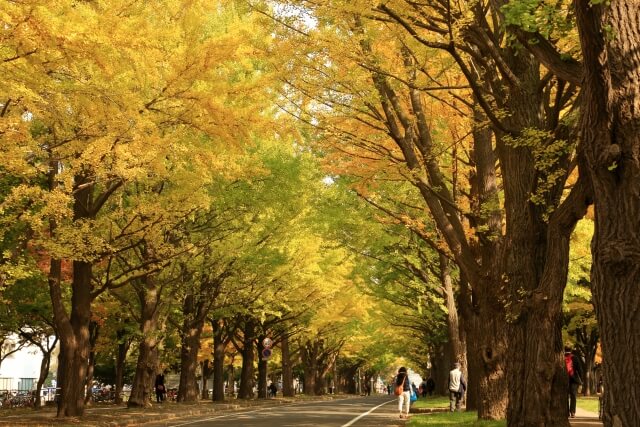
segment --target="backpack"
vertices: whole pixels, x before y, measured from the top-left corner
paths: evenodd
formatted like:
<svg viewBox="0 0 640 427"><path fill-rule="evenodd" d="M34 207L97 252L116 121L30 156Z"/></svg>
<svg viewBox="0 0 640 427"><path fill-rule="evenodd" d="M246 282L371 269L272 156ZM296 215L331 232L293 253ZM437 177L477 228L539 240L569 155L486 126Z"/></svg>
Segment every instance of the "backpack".
<svg viewBox="0 0 640 427"><path fill-rule="evenodd" d="M565 356L565 359L566 369L569 376L569 378L573 378L574 374L573 359L572 355L567 355L569 356Z"/></svg>

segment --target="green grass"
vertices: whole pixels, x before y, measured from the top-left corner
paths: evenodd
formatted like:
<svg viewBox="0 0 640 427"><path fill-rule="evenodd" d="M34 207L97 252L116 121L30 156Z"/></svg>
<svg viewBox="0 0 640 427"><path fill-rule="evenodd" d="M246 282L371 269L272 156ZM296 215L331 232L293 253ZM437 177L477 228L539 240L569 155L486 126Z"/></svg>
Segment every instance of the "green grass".
<svg viewBox="0 0 640 427"><path fill-rule="evenodd" d="M506 427L506 421L477 421L477 412L457 412L453 413L447 412L445 413L437 413L422 415L412 415L407 426L414 427L430 426L463 427Z"/></svg>
<svg viewBox="0 0 640 427"><path fill-rule="evenodd" d="M449 398L444 396L433 396L425 398L420 398L411 406L418 408L443 408L441 407L449 408Z"/></svg>
<svg viewBox="0 0 640 427"><path fill-rule="evenodd" d="M595 413L598 413L598 399L597 395L592 397L578 397L577 400L577 407L581 408L581 409Z"/></svg>

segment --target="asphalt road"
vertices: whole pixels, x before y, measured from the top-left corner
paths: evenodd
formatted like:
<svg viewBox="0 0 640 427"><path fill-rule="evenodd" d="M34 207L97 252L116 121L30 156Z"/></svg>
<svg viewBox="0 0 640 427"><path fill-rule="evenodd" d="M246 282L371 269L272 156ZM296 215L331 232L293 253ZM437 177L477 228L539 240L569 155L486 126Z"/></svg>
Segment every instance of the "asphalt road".
<svg viewBox="0 0 640 427"><path fill-rule="evenodd" d="M377 427L404 426L406 421L400 419L397 407L397 400L389 396L369 396L371 397L353 398L314 402L303 402L264 408L241 410L232 413L186 418L159 423L145 424L146 426L195 427L211 426L240 427L290 427Z"/></svg>

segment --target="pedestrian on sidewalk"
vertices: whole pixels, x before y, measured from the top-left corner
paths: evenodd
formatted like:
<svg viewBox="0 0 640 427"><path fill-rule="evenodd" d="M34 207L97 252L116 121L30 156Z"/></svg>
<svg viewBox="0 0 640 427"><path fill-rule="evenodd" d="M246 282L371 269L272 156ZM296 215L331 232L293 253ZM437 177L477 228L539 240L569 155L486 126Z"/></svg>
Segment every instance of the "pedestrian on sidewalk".
<svg viewBox="0 0 640 427"><path fill-rule="evenodd" d="M566 370L569 378L568 389L568 400L569 418L575 418L576 408L576 402L578 389L578 385L582 385L581 372L580 364L576 355L572 351L570 347L565 347L565 355L564 357Z"/></svg>
<svg viewBox="0 0 640 427"><path fill-rule="evenodd" d="M395 382L395 394L399 396L398 404L398 408L400 413L400 418L408 418L410 403L411 382L408 377L407 370L405 367L401 367L398 371Z"/></svg>
<svg viewBox="0 0 640 427"><path fill-rule="evenodd" d="M465 393L467 386L466 382L460 369L461 365L458 361L454 365L454 369L450 370L449 377L448 386L450 394L450 412L461 411L461 402Z"/></svg>

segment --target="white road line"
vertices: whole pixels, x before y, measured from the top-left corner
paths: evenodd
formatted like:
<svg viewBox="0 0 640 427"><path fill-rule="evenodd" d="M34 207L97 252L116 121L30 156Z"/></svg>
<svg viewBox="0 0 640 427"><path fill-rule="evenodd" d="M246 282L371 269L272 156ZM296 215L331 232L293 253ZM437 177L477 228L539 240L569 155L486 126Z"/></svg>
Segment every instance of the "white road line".
<svg viewBox="0 0 640 427"><path fill-rule="evenodd" d="M395 399L388 401L381 404L372 408L368 411L358 416L347 423L341 426L342 427L349 427L362 418L368 415L377 409L389 403L394 402L397 400Z"/></svg>

